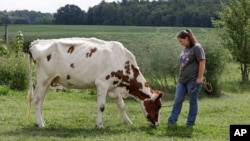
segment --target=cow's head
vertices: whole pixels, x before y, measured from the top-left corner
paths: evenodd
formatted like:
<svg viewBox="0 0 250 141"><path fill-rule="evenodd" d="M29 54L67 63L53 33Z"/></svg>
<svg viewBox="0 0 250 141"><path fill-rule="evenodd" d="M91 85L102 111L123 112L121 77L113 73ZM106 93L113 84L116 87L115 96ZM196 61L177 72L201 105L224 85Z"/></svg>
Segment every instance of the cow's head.
<svg viewBox="0 0 250 141"><path fill-rule="evenodd" d="M158 125L160 117L159 113L161 106L161 98L163 95L164 94L160 91L156 90L151 90L151 91L153 95L153 97L152 98L148 98L142 101L141 104L142 108L144 111L144 113L147 118L152 124L153 125Z"/></svg>
<svg viewBox="0 0 250 141"><path fill-rule="evenodd" d="M157 90L153 90L140 72L139 68L127 61L125 64L124 70L119 70L111 72L110 75L106 75L106 80L107 80L113 77L115 77L120 81L114 81L113 83L114 87L121 87L126 89L126 92L137 99L139 102L140 100L142 110L147 119L153 124L151 125L157 125L159 122L159 113L161 106L161 98L164 94L162 92Z"/></svg>

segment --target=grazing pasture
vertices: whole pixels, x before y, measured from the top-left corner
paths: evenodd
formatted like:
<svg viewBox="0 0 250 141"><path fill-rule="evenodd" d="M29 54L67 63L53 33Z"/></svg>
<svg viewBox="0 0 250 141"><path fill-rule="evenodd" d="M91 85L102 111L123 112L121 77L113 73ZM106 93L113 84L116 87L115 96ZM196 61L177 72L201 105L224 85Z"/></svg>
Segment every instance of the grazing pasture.
<svg viewBox="0 0 250 141"><path fill-rule="evenodd" d="M124 124L121 116L113 100L108 99L106 105L103 118L105 129L99 129L95 128L96 107L96 96L87 91L82 91L68 90L65 92L57 92L50 90L47 94L44 105L44 111L46 126L43 130L35 126L34 110L32 110L30 120L27 120L26 115L27 105L26 96L26 92L19 92L9 91L8 96L0 96L0 126L1 124L0 135L1 140L6 140L10 141L23 140L28 141L63 140L67 141L86 140L98 141L102 140L115 141L119 140L130 141L132 140L151 141L155 140L160 141L170 141L174 140L179 141L229 141L229 124L250 124L250 114L249 103L250 97L249 93L227 94L219 98L206 98L200 99L199 112L197 120L197 124L192 130L185 127L186 116L188 111L188 101L184 102L182 114L180 116L178 124L176 127L168 127L166 123L171 107L163 107L161 110L161 120L160 125L156 128L151 128L141 112L139 103L131 99L125 99L125 104L128 114L133 122L133 125ZM163 99L163 105L171 105L172 101L171 100Z"/></svg>
<svg viewBox="0 0 250 141"><path fill-rule="evenodd" d="M49 89L43 105L44 118L47 126L43 129L38 128L34 125L35 119L33 107L30 115L30 119L27 119L27 91L17 91L9 90L5 87L0 87L0 140L17 141L15 140L35 141L65 140L107 141L117 140L126 141L140 140L151 141L155 140L160 141L229 141L229 128L230 124L250 124L250 103L249 105L250 95L247 86L243 92L238 82L240 79L238 67L235 63L231 62L225 66L225 70L221 76L221 83L223 95L219 97L209 96L202 92L199 103L199 112L196 125L191 129L185 127L187 113L188 111L188 100L184 101L183 108L177 126L169 127L166 124L173 102L174 89L166 89L162 104L168 106L161 109L160 125L156 128L150 127L144 116L140 108L140 104L131 98L125 99L125 107L129 116L134 124L130 125L124 124L121 116L114 101L108 98L103 115L104 129L99 129L95 128L96 111L96 92L88 90L65 90L58 92ZM116 40L122 42L136 57L139 66L142 72L145 76L156 75L162 76L167 70L169 74L176 74L176 69L173 69L178 61L177 57L182 49L175 38L176 33L185 28L173 27L157 27L91 26L31 25L9 25L9 35L12 36L18 31L22 31L26 41L31 41L38 38L42 39L66 37L95 37L106 40ZM200 42L204 47L215 47L217 44L217 37L213 34L213 29L199 28L191 28ZM169 75L165 77L161 77L156 81L162 84L162 88L174 88L173 75ZM169 65L167 67L164 62Z"/></svg>

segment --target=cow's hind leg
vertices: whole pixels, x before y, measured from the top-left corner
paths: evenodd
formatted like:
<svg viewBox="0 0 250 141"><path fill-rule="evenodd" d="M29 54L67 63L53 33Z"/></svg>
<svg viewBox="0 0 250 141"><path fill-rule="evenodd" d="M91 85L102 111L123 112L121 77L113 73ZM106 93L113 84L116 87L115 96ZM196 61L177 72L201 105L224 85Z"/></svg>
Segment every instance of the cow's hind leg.
<svg viewBox="0 0 250 141"><path fill-rule="evenodd" d="M38 126L39 127L45 127L45 124L43 119L42 110L42 106L44 99L45 95L49 85L44 85L44 83L39 83L38 81L37 86L38 87L36 87L34 95L32 99L33 103L35 107L36 119L36 123Z"/></svg>

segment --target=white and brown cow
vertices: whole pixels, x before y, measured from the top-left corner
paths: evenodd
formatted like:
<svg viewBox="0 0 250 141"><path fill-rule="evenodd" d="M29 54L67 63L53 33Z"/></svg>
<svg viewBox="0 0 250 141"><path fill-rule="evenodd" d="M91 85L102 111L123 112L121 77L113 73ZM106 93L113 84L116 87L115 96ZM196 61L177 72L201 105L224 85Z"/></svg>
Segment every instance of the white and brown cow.
<svg viewBox="0 0 250 141"><path fill-rule="evenodd" d="M129 124L133 124L125 111L123 97L131 96L140 102L143 113L153 125L157 125L159 122L159 111L161 107L161 98L163 94L161 91L153 90L146 81L140 71L135 58L133 54L123 46L120 42L112 41L105 41L94 38L62 38L60 39L36 40L32 42L29 49L30 65L30 81L28 97L35 107L36 118L36 122L39 127L45 127L42 112L42 106L46 92L49 86L54 83L63 85L64 87L78 89L97 89L97 111L96 126L99 128L103 127L102 120L102 115L103 113L107 95L112 98L114 98L125 122ZM32 67L32 60L36 67L36 75L37 83L33 96Z"/></svg>

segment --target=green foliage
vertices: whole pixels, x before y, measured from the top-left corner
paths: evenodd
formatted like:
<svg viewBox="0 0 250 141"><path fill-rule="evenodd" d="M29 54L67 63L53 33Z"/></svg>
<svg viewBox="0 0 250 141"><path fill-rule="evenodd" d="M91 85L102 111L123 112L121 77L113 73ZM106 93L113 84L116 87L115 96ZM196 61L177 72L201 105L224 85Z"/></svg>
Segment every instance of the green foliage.
<svg viewBox="0 0 250 141"><path fill-rule="evenodd" d="M250 43L250 14L249 10L250 6L250 1L248 0L233 0L228 4L223 4L222 7L222 11L218 12L218 17L219 15L220 20L214 20L213 23L216 28L218 28L219 33L218 33L223 41L224 45L224 47L228 49L231 53L234 59L238 61L240 64L241 73L242 77L242 82L244 82L248 81L249 74L250 60L250 47L249 49Z"/></svg>
<svg viewBox="0 0 250 141"><path fill-rule="evenodd" d="M0 57L8 56L9 55L9 51L7 46L1 38L0 41Z"/></svg>
<svg viewBox="0 0 250 141"><path fill-rule="evenodd" d="M28 68L27 63L25 58L21 58L12 57L8 58L2 58L0 61L0 85L6 85L10 87L10 88L14 90L18 90L22 91L26 89L28 85Z"/></svg>
<svg viewBox="0 0 250 141"><path fill-rule="evenodd" d="M11 89L16 90L25 90L27 87L27 78L28 74L27 70L28 70L26 59L24 58L23 47L24 38L22 33L23 32L19 31L15 34L13 41L13 44L7 46L12 47L14 47L14 49L9 52L8 56L6 55L1 58L0 59L0 85L6 85L10 87Z"/></svg>
<svg viewBox="0 0 250 141"><path fill-rule="evenodd" d="M162 1L123 1L120 3L116 3L114 2L110 3L103 1L99 4L93 7L90 7L87 13L88 24L101 25L122 25L155 26L177 26L200 27L211 27L211 22L210 18L212 17L217 18L214 12L220 10L220 2L227 2L230 0L210 0L188 1L180 1L172 0Z"/></svg>
<svg viewBox="0 0 250 141"><path fill-rule="evenodd" d="M58 24L75 25L84 24L86 20L86 13L79 8L79 7L75 5L70 5L69 4L65 5L65 6L58 9L56 14L54 14L55 19L55 23Z"/></svg>
<svg viewBox="0 0 250 141"><path fill-rule="evenodd" d="M119 2L107 2L102 0L99 4L89 8L86 12L82 10L77 6L68 4L62 7L58 7L57 13L43 13L34 11L22 10L11 11L9 12L4 11L0 11L0 23L25 24L68 24L75 25L79 24L94 25L125 25L148 26L177 26L200 27L210 27L212 26L210 18L212 17L217 19L215 12L216 11L220 10L220 2L228 2L231 0L186 0L188 1L180 0L145 0L131 0Z"/></svg>
<svg viewBox="0 0 250 141"><path fill-rule="evenodd" d="M218 40L218 38L215 32L211 32L209 33L206 31L202 31L203 36L202 34L199 38L203 38L207 40L202 41L202 45L204 48L206 55L206 62L205 81L206 81L212 85L212 90L211 94L217 96L221 96L222 94L221 75L222 77L226 64L230 61L231 57L229 54L228 50L224 49L222 44L220 40ZM204 90L207 92L209 92L205 90L207 89Z"/></svg>
<svg viewBox="0 0 250 141"><path fill-rule="evenodd" d="M16 57L24 56L23 55L23 49L24 39L23 35L21 31L19 31L15 34L14 41L15 53Z"/></svg>
<svg viewBox="0 0 250 141"><path fill-rule="evenodd" d="M48 13L43 13L34 11L22 10L16 10L14 11L8 11L10 12L4 11L0 11L0 24L52 24L54 19L52 14Z"/></svg>
<svg viewBox="0 0 250 141"><path fill-rule="evenodd" d="M9 91L9 87L4 85L0 85L0 96L2 95L6 96L4 95L8 95Z"/></svg>

